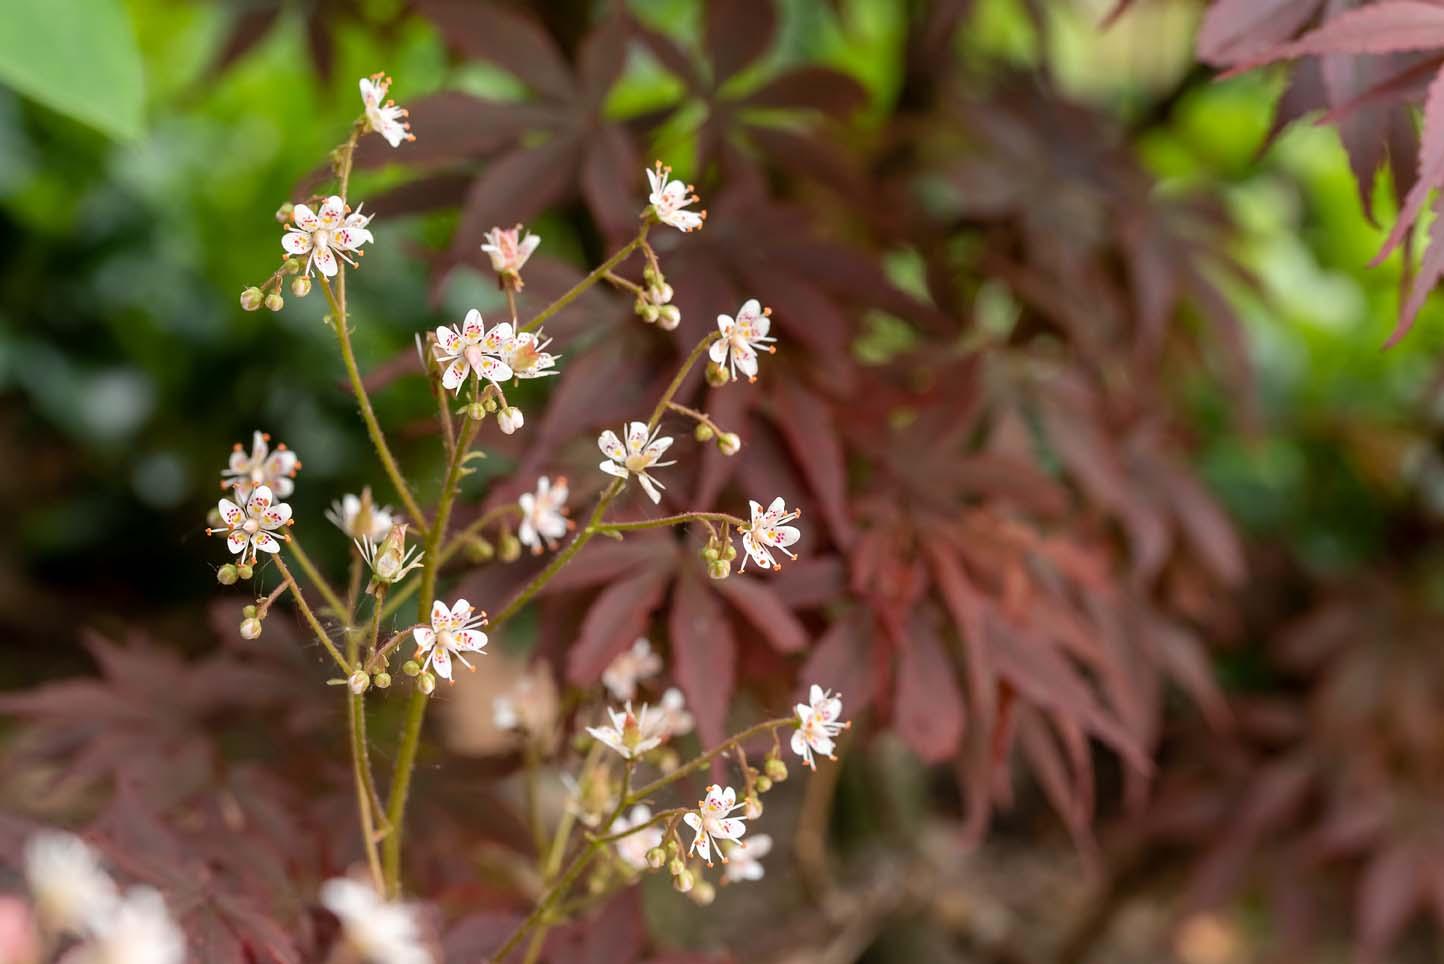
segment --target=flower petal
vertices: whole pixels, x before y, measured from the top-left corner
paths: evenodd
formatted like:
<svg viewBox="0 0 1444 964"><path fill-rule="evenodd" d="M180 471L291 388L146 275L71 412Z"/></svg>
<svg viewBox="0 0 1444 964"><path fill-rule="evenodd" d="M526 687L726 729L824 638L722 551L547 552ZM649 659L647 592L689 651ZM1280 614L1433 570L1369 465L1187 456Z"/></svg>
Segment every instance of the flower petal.
<svg viewBox="0 0 1444 964"><path fill-rule="evenodd" d="M235 527L244 521L245 513L234 503L230 499L222 498L218 503L219 514L228 527Z"/></svg>
<svg viewBox="0 0 1444 964"><path fill-rule="evenodd" d="M452 680L452 671L450 655L445 647L436 647L432 649L431 663L437 675L446 680Z"/></svg>
<svg viewBox="0 0 1444 964"><path fill-rule="evenodd" d="M278 553L280 549L279 541L267 531L261 530L251 535L250 541L253 547L258 550L269 553Z"/></svg>
<svg viewBox="0 0 1444 964"><path fill-rule="evenodd" d="M319 219L310 207L303 203L293 205L292 220L294 225L302 231L310 233L320 227Z"/></svg>
<svg viewBox="0 0 1444 964"><path fill-rule="evenodd" d="M489 640L486 634L477 630L461 630L453 633L459 644L455 647L460 651L471 652L483 651Z"/></svg>
<svg viewBox="0 0 1444 964"><path fill-rule="evenodd" d="M418 626L412 632L413 638L419 647L424 650L432 648L435 643L435 633L430 627Z"/></svg>
<svg viewBox="0 0 1444 964"><path fill-rule="evenodd" d="M443 374L442 385L447 390L454 390L459 388L464 382L470 367L465 358L458 357L452 361Z"/></svg>
<svg viewBox="0 0 1444 964"><path fill-rule="evenodd" d="M438 326L435 330L436 340L436 350L443 353L448 357L459 355L462 350L462 339L460 334L453 326Z"/></svg>
<svg viewBox="0 0 1444 964"><path fill-rule="evenodd" d="M623 445L614 432L609 429L602 432L598 439L598 446L603 453L614 460L621 461L626 458L627 453Z"/></svg>
<svg viewBox="0 0 1444 964"><path fill-rule="evenodd" d="M658 486L661 485L645 473L638 475L638 479L643 489L654 504L659 504L661 496Z"/></svg>
<svg viewBox="0 0 1444 964"><path fill-rule="evenodd" d="M479 343L485 333L484 321L478 309L470 309L465 317L461 330L463 339L470 343Z"/></svg>
<svg viewBox="0 0 1444 964"><path fill-rule="evenodd" d="M625 480L630 475L626 468L612 461L604 461L599 464L598 468L605 473Z"/></svg>
<svg viewBox="0 0 1444 964"><path fill-rule="evenodd" d="M292 231L283 235L282 242L283 248L288 252L295 255L304 255L312 249L312 236L308 233L297 231Z"/></svg>
<svg viewBox="0 0 1444 964"><path fill-rule="evenodd" d="M635 421L628 424L626 432L626 445L628 454L641 454L648 440L650 433L645 422Z"/></svg>
<svg viewBox="0 0 1444 964"><path fill-rule="evenodd" d="M233 554L241 553L246 547L249 541L249 535L243 530L237 529L228 533L226 541L229 551Z"/></svg>

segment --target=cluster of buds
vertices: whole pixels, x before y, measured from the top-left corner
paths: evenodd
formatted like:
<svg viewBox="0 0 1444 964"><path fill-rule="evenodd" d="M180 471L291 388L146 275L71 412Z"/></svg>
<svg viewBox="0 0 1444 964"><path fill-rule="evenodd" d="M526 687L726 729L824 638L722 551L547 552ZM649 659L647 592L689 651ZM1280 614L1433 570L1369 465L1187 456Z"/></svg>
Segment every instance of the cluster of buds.
<svg viewBox="0 0 1444 964"><path fill-rule="evenodd" d="M706 565L709 578L722 581L730 576L733 562L738 553L729 536L724 532L721 537L709 537L708 542L701 551L701 557Z"/></svg>
<svg viewBox="0 0 1444 964"><path fill-rule="evenodd" d="M646 323L658 325L661 329L669 331L677 328L681 318L680 310L672 303L674 293L673 289L666 281L659 267L654 264L650 264L643 272L644 283L640 290L634 305L634 311Z"/></svg>
<svg viewBox="0 0 1444 964"><path fill-rule="evenodd" d="M742 441L739 435L732 432L720 431L709 421L698 423L694 431L694 438L700 443L715 442L719 451L725 456L732 456L739 452L742 446Z"/></svg>

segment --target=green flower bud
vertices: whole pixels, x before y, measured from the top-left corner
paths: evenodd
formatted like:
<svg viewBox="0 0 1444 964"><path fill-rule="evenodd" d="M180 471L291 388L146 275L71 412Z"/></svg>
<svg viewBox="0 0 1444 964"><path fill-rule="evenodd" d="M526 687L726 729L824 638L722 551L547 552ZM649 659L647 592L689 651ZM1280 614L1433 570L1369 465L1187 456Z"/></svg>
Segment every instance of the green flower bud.
<svg viewBox="0 0 1444 964"><path fill-rule="evenodd" d="M642 320L650 324L654 324L659 320L660 314L660 309L656 306L649 303L643 307L640 313Z"/></svg>
<svg viewBox="0 0 1444 964"><path fill-rule="evenodd" d="M488 395L483 401L484 410L488 413L494 413L499 409L499 404L494 396Z"/></svg>
<svg viewBox="0 0 1444 964"><path fill-rule="evenodd" d="M719 450L726 456L731 456L736 454L740 449L742 445L740 437L735 433L728 432L718 436L717 443Z"/></svg>
<svg viewBox="0 0 1444 964"><path fill-rule="evenodd" d="M292 279L290 286L292 294L297 297L304 297L309 294L312 286L311 278L307 275L298 275Z"/></svg>
<svg viewBox="0 0 1444 964"><path fill-rule="evenodd" d="M710 564L719 560L720 556L718 549L714 546L708 545L702 551L701 555L704 560Z"/></svg>
<svg viewBox="0 0 1444 964"><path fill-rule="evenodd" d="M747 796L743 803L743 811L745 818L750 820L756 819L762 815L763 811L763 806L759 798L755 794Z"/></svg>
<svg viewBox="0 0 1444 964"><path fill-rule="evenodd" d="M294 208L294 204L288 201L282 204L276 212L275 217L278 223L286 223L290 221L292 217Z"/></svg>
<svg viewBox="0 0 1444 964"><path fill-rule="evenodd" d="M716 434L710 425L699 423L694 430L694 437L697 442L704 443L711 441Z"/></svg>
<svg viewBox="0 0 1444 964"><path fill-rule="evenodd" d="M675 305L662 305L658 310L658 314L657 323L662 329L670 331L676 329L680 322L681 314L679 309Z"/></svg>
<svg viewBox="0 0 1444 964"><path fill-rule="evenodd" d="M496 554L495 546L489 541L481 537L475 537L467 541L464 546L467 557L470 561L478 565L486 563L492 560Z"/></svg>
<svg viewBox="0 0 1444 964"><path fill-rule="evenodd" d="M373 684L376 688L381 689L389 688L392 682L392 678L390 674L383 671L375 675L373 679Z"/></svg>
<svg viewBox="0 0 1444 964"><path fill-rule="evenodd" d="M501 536L499 548L499 558L507 564L515 561L521 556L522 548L520 541L510 531L504 531Z"/></svg>
<svg viewBox="0 0 1444 964"><path fill-rule="evenodd" d="M737 553L736 547L729 541L723 545L721 553L721 558L726 561L730 561L735 560Z"/></svg>
<svg viewBox="0 0 1444 964"><path fill-rule="evenodd" d="M708 906L716 899L716 889L714 885L704 880L695 883L689 896L698 906Z"/></svg>
<svg viewBox="0 0 1444 964"><path fill-rule="evenodd" d="M680 852L680 847L677 840L673 838L670 838L665 842L664 847L669 858L675 858L679 856Z"/></svg>
<svg viewBox="0 0 1444 964"><path fill-rule="evenodd" d="M240 304L244 311L255 311L260 308L264 300L264 295L260 288L252 286L243 290L240 297Z"/></svg>
<svg viewBox="0 0 1444 964"><path fill-rule="evenodd" d="M410 677L416 677L420 672L420 666L415 659L404 661L402 668L403 673Z"/></svg>
<svg viewBox="0 0 1444 964"><path fill-rule="evenodd" d="M436 677L429 671L420 674L417 678L417 684L421 694L429 696L434 692L436 687Z"/></svg>
<svg viewBox="0 0 1444 964"><path fill-rule="evenodd" d="M484 420L488 412L486 405L481 402L471 402L466 408L467 417L471 419L479 422Z"/></svg>
<svg viewBox="0 0 1444 964"><path fill-rule="evenodd" d="M253 604L249 604L243 607L242 614L243 618L248 619L253 618L257 618L258 614L257 606Z"/></svg>
<svg viewBox="0 0 1444 964"><path fill-rule="evenodd" d="M684 869L681 873L674 876L673 885L676 890L680 893L687 893L692 890L695 885L695 877L691 871Z"/></svg>
<svg viewBox="0 0 1444 964"><path fill-rule="evenodd" d="M364 671L358 670L348 677L347 685L350 691L353 695L359 695L365 692L370 686L370 677Z"/></svg>
<svg viewBox="0 0 1444 964"><path fill-rule="evenodd" d="M730 377L728 370L721 365L715 362L709 362L705 371L705 376L707 384L711 387L716 388L720 388L728 384Z"/></svg>
<svg viewBox="0 0 1444 964"><path fill-rule="evenodd" d="M766 793L772 788L773 782L769 777L764 774L757 777L754 782L754 786L758 793Z"/></svg>
<svg viewBox="0 0 1444 964"><path fill-rule="evenodd" d="M649 849L645 856L646 862L651 869L660 869L667 861L667 856L665 850L660 846Z"/></svg>
<svg viewBox="0 0 1444 964"><path fill-rule="evenodd" d="M250 580L253 575L253 568L250 564L242 563L237 566L237 574L241 580Z"/></svg>
<svg viewBox="0 0 1444 964"><path fill-rule="evenodd" d="M298 275L302 267L302 263L298 258L290 257L283 262L283 269L286 274L291 275Z"/></svg>
<svg viewBox="0 0 1444 964"><path fill-rule="evenodd" d="M674 877L686 872L686 863L679 857L673 856L668 864L668 871Z"/></svg>
<svg viewBox="0 0 1444 964"><path fill-rule="evenodd" d="M228 586L234 584L239 578L237 567L233 564L227 563L219 568L216 574L216 577L219 584Z"/></svg>
<svg viewBox="0 0 1444 964"><path fill-rule="evenodd" d="M788 769L785 763L780 759L776 757L769 757L764 764L764 773L772 782L777 783L785 782L788 777Z"/></svg>
<svg viewBox="0 0 1444 964"><path fill-rule="evenodd" d="M723 580L729 578L730 574L731 566L729 562L723 559L719 559L708 563L707 570L709 577L714 580Z"/></svg>
<svg viewBox="0 0 1444 964"><path fill-rule="evenodd" d="M273 291L265 297L264 304L267 309L273 312L279 312L284 306L284 300L281 294L277 291Z"/></svg>

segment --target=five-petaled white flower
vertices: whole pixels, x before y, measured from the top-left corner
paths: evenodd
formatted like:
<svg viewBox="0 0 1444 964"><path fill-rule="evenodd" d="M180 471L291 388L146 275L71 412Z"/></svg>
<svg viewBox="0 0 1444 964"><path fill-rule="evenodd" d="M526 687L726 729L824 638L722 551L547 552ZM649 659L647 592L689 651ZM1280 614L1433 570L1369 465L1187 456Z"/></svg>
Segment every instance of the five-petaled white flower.
<svg viewBox="0 0 1444 964"><path fill-rule="evenodd" d="M719 858L724 863L730 861L717 842L722 840L739 842L746 829L744 819L727 816L742 805L736 803L736 792L731 787L723 788L715 784L708 787L705 799L700 801L696 812L688 812L683 817L684 822L697 833L688 853L694 852L712 867L711 850L716 846Z"/></svg>
<svg viewBox="0 0 1444 964"><path fill-rule="evenodd" d="M219 514L226 527L226 542L231 553L242 555L242 562L255 560L257 552L278 553L280 548L278 539L273 533L290 522L292 514L291 507L285 503L275 503L269 486L261 485L254 488L243 509L231 500L223 498L218 501ZM207 534L218 531L207 529Z"/></svg>
<svg viewBox="0 0 1444 964"><path fill-rule="evenodd" d="M692 187L680 181L670 179L671 168L663 165L659 159L653 168L646 171L651 187L649 199L657 220L687 233L701 228L706 218L706 211L694 212L684 209L700 200Z"/></svg>
<svg viewBox="0 0 1444 964"><path fill-rule="evenodd" d="M608 831L609 836L640 828L614 842L615 850L624 863L637 870L648 869L647 854L651 849L661 846L663 839L663 827L651 823L652 811L648 806L640 804L632 808L629 814L618 816Z"/></svg>
<svg viewBox="0 0 1444 964"><path fill-rule="evenodd" d="M555 549L558 540L564 537L570 525L566 515L566 503L569 493L566 479L559 477L554 484L547 476L538 479L536 491L524 493L517 500L523 515L517 533L520 542L531 549L533 553L542 553L544 542L547 549Z"/></svg>
<svg viewBox="0 0 1444 964"><path fill-rule="evenodd" d="M359 89L362 97L368 126L383 137L393 148L398 147L403 140L411 141L415 138L406 119L408 111L385 98L393 79L382 73L377 73L359 80Z"/></svg>
<svg viewBox="0 0 1444 964"><path fill-rule="evenodd" d="M257 430L253 434L252 448L248 455L240 443L235 444L229 458L227 467L222 473L222 488L234 488L236 501L245 502L257 486L264 485L270 487L277 498L284 499L290 496L294 490L294 478L301 465L297 455L283 443L277 445L274 453L269 448L270 435Z"/></svg>
<svg viewBox="0 0 1444 964"><path fill-rule="evenodd" d="M614 750L625 759L633 759L660 745L666 737L663 716L643 704L640 711L634 712L630 700L620 712L609 707L607 711L612 725L599 727L587 727L587 733Z"/></svg>
<svg viewBox="0 0 1444 964"><path fill-rule="evenodd" d="M758 368L757 351L775 352L775 348L769 344L777 339L768 336L771 308L763 308L756 299L749 299L739 310L735 318L719 313L717 320L720 337L709 348L709 358L719 365L728 360L733 380L739 370L751 380L755 381Z"/></svg>
<svg viewBox="0 0 1444 964"><path fill-rule="evenodd" d="M417 658L425 651L426 657L421 669L432 667L441 678L452 681L451 655L455 655L470 671L476 668L461 655L466 652L483 652L488 640L486 634L472 627L486 624L486 613L479 613L464 599L459 599L450 610L439 599L433 603L430 627L418 627L412 632L417 645Z"/></svg>
<svg viewBox="0 0 1444 964"><path fill-rule="evenodd" d="M407 523L395 521L382 541L378 544L368 534L354 540L356 547L372 572L372 578L367 588L367 593L374 593L378 586L394 584L406 576L410 571L423 566L423 554L420 547L406 548Z"/></svg>
<svg viewBox="0 0 1444 964"><path fill-rule="evenodd" d="M95 938L64 957L65 964L183 964L187 956L185 936L173 920L159 891L149 887L135 887L128 890L113 912L98 926Z"/></svg>
<svg viewBox="0 0 1444 964"><path fill-rule="evenodd" d="M529 379L560 374L553 369L560 356L554 356L544 350L552 341L540 332L520 331L513 335L511 324L501 323L495 330L502 330L504 337L500 357L512 371L513 376L519 379Z"/></svg>
<svg viewBox="0 0 1444 964"><path fill-rule="evenodd" d="M809 768L816 770L814 752L835 760L833 753L835 746L834 737L852 724L839 720L842 709L841 699L814 683L810 688L808 704L797 704L795 708L798 716L798 729L792 734L791 747Z"/></svg>
<svg viewBox="0 0 1444 964"><path fill-rule="evenodd" d="M93 849L78 837L70 833L47 831L31 837L24 847L24 873L40 924L48 933L80 935L94 932L113 912L118 900L117 887L102 867Z"/></svg>
<svg viewBox="0 0 1444 964"><path fill-rule="evenodd" d="M511 326L506 323L497 324L488 333L479 310L470 309L459 331L455 326L439 326L436 330L435 356L444 369L442 380L443 387L459 392L469 372L495 383L509 380L514 372L500 357L511 337Z"/></svg>
<svg viewBox="0 0 1444 964"><path fill-rule="evenodd" d="M627 428L625 448L614 432L606 430L598 438L599 449L610 459L599 464L601 471L624 480L634 474L653 503L660 503L660 489L666 488L648 474L649 469L673 465L676 461L662 462L657 461L672 444L672 437L658 437L659 429L650 433L645 422L631 422Z"/></svg>
<svg viewBox="0 0 1444 964"><path fill-rule="evenodd" d="M678 688L672 687L665 691L659 704L659 709L663 718L663 728L666 739L686 735L694 729L695 723L693 716L686 708L684 695Z"/></svg>
<svg viewBox="0 0 1444 964"><path fill-rule="evenodd" d="M656 675L662 668L662 660L653 650L648 639L639 636L628 650L622 652L609 663L601 677L603 683L617 700L630 700L635 696L638 682Z"/></svg>
<svg viewBox="0 0 1444 964"><path fill-rule="evenodd" d="M496 273L510 280L516 291L523 287L519 272L541 242L541 237L527 232L525 238L521 237L523 226L519 224L509 229L494 227L484 234L486 242L481 245L481 250L488 254L493 268Z"/></svg>
<svg viewBox="0 0 1444 964"><path fill-rule="evenodd" d="M781 569L769 550L774 548L793 559L797 556L786 548L797 542L801 533L796 527L786 524L800 516L800 510L788 512L782 497L777 497L764 513L757 501L750 501L751 525L742 532L742 542L748 557L764 568ZM745 557L738 571L744 571L747 561Z"/></svg>
<svg viewBox="0 0 1444 964"><path fill-rule="evenodd" d="M435 957L424 947L414 908L407 904L388 902L369 885L347 878L336 878L323 883L319 894L321 903L338 918L341 924L341 939L345 947L366 964L432 964Z"/></svg>
<svg viewBox="0 0 1444 964"><path fill-rule="evenodd" d="M368 486L359 496L347 493L339 500L333 501L325 517L353 540L368 539L375 543L384 539L396 521L393 511L389 508L375 505Z"/></svg>
<svg viewBox="0 0 1444 964"><path fill-rule="evenodd" d="M766 872L760 860L772 850L773 839L766 834L756 834L749 838L745 845L739 844L728 848L728 862L721 879L725 883L735 883L741 881L753 881L761 879Z"/></svg>
<svg viewBox="0 0 1444 964"><path fill-rule="evenodd" d="M356 263L347 255L360 252L360 246L374 240L367 226L372 218L357 211L348 214L346 205L341 197L333 195L327 198L316 213L305 203L294 204L292 215L293 226L282 238L283 248L292 255L308 255L305 273L310 274L313 267L329 278L338 273L337 257L354 267Z"/></svg>

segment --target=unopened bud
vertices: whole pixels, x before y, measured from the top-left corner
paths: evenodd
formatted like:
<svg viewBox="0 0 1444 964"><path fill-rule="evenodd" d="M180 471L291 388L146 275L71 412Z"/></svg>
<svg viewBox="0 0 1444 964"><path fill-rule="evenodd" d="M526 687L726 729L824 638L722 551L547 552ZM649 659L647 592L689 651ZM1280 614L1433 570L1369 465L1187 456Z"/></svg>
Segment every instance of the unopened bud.
<svg viewBox="0 0 1444 964"><path fill-rule="evenodd" d="M254 617L243 619L240 625L239 630L240 634L244 639L253 640L259 637L262 633L262 624L260 620Z"/></svg>
<svg viewBox="0 0 1444 964"><path fill-rule="evenodd" d="M480 537L476 537L466 541L464 549L468 559L475 564L483 564L492 560L496 554L496 549L490 541Z"/></svg>
<svg viewBox="0 0 1444 964"><path fill-rule="evenodd" d="M699 423L694 430L694 437L697 442L703 443L711 441L714 437L715 433L712 427L704 423Z"/></svg>
<svg viewBox="0 0 1444 964"><path fill-rule="evenodd" d="M290 289L293 295L297 297L304 297L309 294L312 286L312 282L310 276L306 275L298 275L291 280Z"/></svg>
<svg viewBox="0 0 1444 964"><path fill-rule="evenodd" d="M282 204L277 210L275 216L277 222L285 224L291 220L294 208L293 203L288 201Z"/></svg>
<svg viewBox="0 0 1444 964"><path fill-rule="evenodd" d="M708 545L703 549L701 554L704 561L711 563L719 560L720 555L716 547L712 545Z"/></svg>
<svg viewBox="0 0 1444 964"><path fill-rule="evenodd" d="M786 765L780 758L774 757L770 757L765 761L763 770L766 776L770 778L772 782L777 783L785 782L788 777L788 769Z"/></svg>
<svg viewBox="0 0 1444 964"><path fill-rule="evenodd" d="M649 263L643 270L643 278L649 288L656 283L657 276L657 272Z"/></svg>
<svg viewBox="0 0 1444 964"><path fill-rule="evenodd" d="M661 305L667 305L672 301L674 294L673 288L664 281L658 285L653 285L649 290L648 294L650 299L654 304Z"/></svg>
<svg viewBox="0 0 1444 964"><path fill-rule="evenodd" d="M660 309L656 306L649 303L643 306L639 313L642 319L649 324L654 324L658 322L660 315Z"/></svg>
<svg viewBox="0 0 1444 964"><path fill-rule="evenodd" d="M402 666L403 673L409 677L416 677L420 672L420 665L416 660L412 659L404 662Z"/></svg>
<svg viewBox="0 0 1444 964"><path fill-rule="evenodd" d="M681 873L674 876L673 885L676 890L681 893L687 893L692 890L695 884L695 878L693 874L690 870L683 869Z"/></svg>
<svg viewBox="0 0 1444 964"><path fill-rule="evenodd" d="M667 856L665 850L660 846L649 849L646 853L645 858L648 865L651 869L660 869L667 861Z"/></svg>
<svg viewBox="0 0 1444 964"><path fill-rule="evenodd" d="M755 778L754 783L754 787L758 793L766 793L772 788L773 784L772 780L764 774Z"/></svg>
<svg viewBox="0 0 1444 964"><path fill-rule="evenodd" d="M686 863L679 856L673 856L668 864L668 871L674 877L686 872Z"/></svg>
<svg viewBox="0 0 1444 964"><path fill-rule="evenodd" d="M298 258L290 257L283 262L283 269L286 274L291 275L298 275L302 268L302 263Z"/></svg>
<svg viewBox="0 0 1444 964"><path fill-rule="evenodd" d="M265 297L264 303L266 308L273 312L279 312L284 306L284 300L281 294L277 291L273 291Z"/></svg>
<svg viewBox="0 0 1444 964"><path fill-rule="evenodd" d="M499 548L499 558L506 563L515 562L520 556L523 549L520 542L510 531L502 532Z"/></svg>
<svg viewBox="0 0 1444 964"><path fill-rule="evenodd" d="M244 311L255 311L259 309L263 303L264 299L264 295L260 288L252 286L243 290L240 297L240 304Z"/></svg>
<svg viewBox="0 0 1444 964"><path fill-rule="evenodd" d="M417 684L418 688L423 695L431 695L434 691L437 685L435 676L429 672L423 672L417 678Z"/></svg>
<svg viewBox="0 0 1444 964"><path fill-rule="evenodd" d="M763 811L763 806L760 800L754 795L750 795L744 800L743 807L743 811L745 819L756 819L762 815Z"/></svg>
<svg viewBox="0 0 1444 964"><path fill-rule="evenodd" d="M484 408L487 413L494 413L498 411L499 405L495 397L488 395L483 399L483 403Z"/></svg>
<svg viewBox="0 0 1444 964"><path fill-rule="evenodd" d="M227 563L219 568L216 574L216 577L219 584L228 586L233 584L239 579L237 568L234 564Z"/></svg>
<svg viewBox="0 0 1444 964"><path fill-rule="evenodd" d="M237 574L241 580L248 580L252 578L253 574L253 569L252 565L245 563L237 565Z"/></svg>
<svg viewBox="0 0 1444 964"><path fill-rule="evenodd" d="M370 686L370 677L363 671L358 670L349 676L347 683L348 687L351 693L355 695L359 695L365 692Z"/></svg>
<svg viewBox="0 0 1444 964"><path fill-rule="evenodd" d="M524 426L524 416L522 411L514 406L510 406L500 412L497 417L499 427L504 434L510 435Z"/></svg>
<svg viewBox="0 0 1444 964"><path fill-rule="evenodd" d="M736 547L729 541L722 546L721 555L722 559L729 562L735 560L737 553Z"/></svg>
<svg viewBox="0 0 1444 964"><path fill-rule="evenodd" d="M392 678L390 674L386 672L380 672L375 675L372 681L374 686L379 689L386 689L390 687L392 682Z"/></svg>
<svg viewBox="0 0 1444 964"><path fill-rule="evenodd" d="M728 432L718 436L717 443L719 450L726 456L731 456L736 454L740 449L742 445L740 437L735 433Z"/></svg>
<svg viewBox="0 0 1444 964"><path fill-rule="evenodd" d="M249 604L243 607L242 613L243 619L258 618L258 610L256 605L252 604Z"/></svg>
<svg viewBox="0 0 1444 964"><path fill-rule="evenodd" d="M676 306L670 305L664 305L658 309L658 316L657 323L659 327L665 330L673 330L677 328L680 323L681 315L680 311Z"/></svg>
<svg viewBox="0 0 1444 964"><path fill-rule="evenodd" d="M669 838L665 843L664 847L669 858L674 858L678 856L680 852L680 847L676 838Z"/></svg>
<svg viewBox="0 0 1444 964"><path fill-rule="evenodd" d="M467 417L478 422L483 421L488 413L486 405L482 402L477 401L469 404L466 408Z"/></svg>
<svg viewBox="0 0 1444 964"><path fill-rule="evenodd" d="M731 566L729 562L723 559L719 559L708 563L707 570L709 577L714 580L723 580L729 578L730 574Z"/></svg>
<svg viewBox="0 0 1444 964"><path fill-rule="evenodd" d="M716 887L706 880L696 882L689 896L694 903L704 907L712 904L716 896Z"/></svg>
<svg viewBox="0 0 1444 964"><path fill-rule="evenodd" d="M709 362L705 370L705 378L708 385L714 388L720 388L728 384L730 377L726 368L715 362Z"/></svg>

